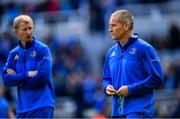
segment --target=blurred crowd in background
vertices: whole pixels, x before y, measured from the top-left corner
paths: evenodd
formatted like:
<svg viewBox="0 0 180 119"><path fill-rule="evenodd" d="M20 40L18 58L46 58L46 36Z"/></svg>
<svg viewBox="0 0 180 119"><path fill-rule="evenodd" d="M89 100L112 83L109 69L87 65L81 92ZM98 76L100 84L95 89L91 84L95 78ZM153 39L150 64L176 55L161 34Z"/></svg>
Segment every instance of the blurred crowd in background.
<svg viewBox="0 0 180 119"><path fill-rule="evenodd" d="M156 97L154 117L180 117L180 90L180 86L179 82L180 78L180 23L177 18L180 18L180 9L176 9L172 5L178 5L180 2L175 0L33 0L29 1L25 0L0 0L0 72L2 73L9 51L18 44L18 40L13 31L13 19L20 14L28 14L33 18L35 26L35 37L49 46L53 57L53 77L55 88L55 92L57 97L54 117L90 117L94 118L99 117L103 118L110 117L111 111L111 105L110 98L105 95L101 89L102 73L105 52L114 42L110 37L108 30L108 24L109 16L115 9L129 9L135 15L135 28L134 32L138 32L141 37L155 47L160 57L163 68L165 81L162 87L157 90ZM0 113L8 107L15 111L16 88L3 87L2 80L0 82L0 104L6 105L0 107ZM150 22L149 16L151 16L158 25L154 26L153 22ZM7 100L7 104L1 101ZM163 6L170 8L168 9L164 8ZM169 18L174 18L173 21ZM164 21L169 19L166 23Z"/></svg>

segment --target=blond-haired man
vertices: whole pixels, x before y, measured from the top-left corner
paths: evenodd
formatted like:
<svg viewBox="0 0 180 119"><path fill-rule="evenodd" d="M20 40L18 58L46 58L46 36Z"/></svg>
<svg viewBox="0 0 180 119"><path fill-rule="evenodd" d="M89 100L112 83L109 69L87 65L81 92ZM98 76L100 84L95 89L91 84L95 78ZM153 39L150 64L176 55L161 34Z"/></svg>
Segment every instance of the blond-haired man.
<svg viewBox="0 0 180 119"><path fill-rule="evenodd" d="M8 86L16 86L17 88L17 96L16 117L19 118L51 118L53 117L53 113L55 100L54 88L52 80L52 61L50 52L48 47L44 44L36 40L33 36L34 27L32 18L30 16L26 15L20 15L15 18L13 23L14 29L15 34L18 36L19 40L19 45L12 50L10 52L5 66L3 72L3 80L5 85Z"/></svg>

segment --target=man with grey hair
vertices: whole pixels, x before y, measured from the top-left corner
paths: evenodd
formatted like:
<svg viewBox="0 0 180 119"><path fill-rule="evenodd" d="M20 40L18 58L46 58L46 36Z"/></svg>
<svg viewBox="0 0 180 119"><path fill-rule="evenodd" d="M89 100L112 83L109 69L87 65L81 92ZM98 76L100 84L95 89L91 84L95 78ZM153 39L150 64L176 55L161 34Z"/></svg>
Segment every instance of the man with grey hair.
<svg viewBox="0 0 180 119"><path fill-rule="evenodd" d="M16 117L19 118L52 118L53 116L54 107L55 99L54 88L52 78L52 60L50 52L48 47L44 44L38 41L33 37L33 33L34 29L33 21L30 16L26 15L19 15L21 16L17 16L14 20L14 30L15 34L19 37L19 45L12 50L10 51L6 64L4 68L2 77L4 82L5 86L16 86L17 88L17 96Z"/></svg>
<svg viewBox="0 0 180 119"><path fill-rule="evenodd" d="M111 34L113 39L115 39L117 43L111 48L107 52L107 53L104 65L104 71L102 85L104 92L109 96L113 96L112 101L112 117L123 118L147 118L152 117L153 113L154 105L154 90L159 87L160 87L163 82L163 74L162 69L159 58L155 50L151 45L139 38L138 34L133 33L134 19L131 13L127 10L118 10L111 15L109 22L109 31Z"/></svg>

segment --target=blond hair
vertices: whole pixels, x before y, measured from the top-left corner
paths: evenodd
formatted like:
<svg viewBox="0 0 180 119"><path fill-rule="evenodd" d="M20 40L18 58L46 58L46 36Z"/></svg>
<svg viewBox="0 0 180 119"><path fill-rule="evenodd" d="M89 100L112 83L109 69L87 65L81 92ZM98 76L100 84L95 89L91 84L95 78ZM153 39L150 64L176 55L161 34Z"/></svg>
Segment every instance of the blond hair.
<svg viewBox="0 0 180 119"><path fill-rule="evenodd" d="M19 28L19 24L22 22L23 22L27 23L32 22L33 25L33 21L31 17L27 15L20 15L18 16L14 19L13 25L14 29L18 29Z"/></svg>

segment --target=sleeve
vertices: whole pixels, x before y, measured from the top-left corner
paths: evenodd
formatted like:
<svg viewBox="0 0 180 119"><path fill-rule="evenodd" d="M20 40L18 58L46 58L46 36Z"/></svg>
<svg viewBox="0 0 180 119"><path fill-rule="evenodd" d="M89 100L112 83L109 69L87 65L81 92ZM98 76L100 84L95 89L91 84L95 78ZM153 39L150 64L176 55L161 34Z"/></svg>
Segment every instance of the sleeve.
<svg viewBox="0 0 180 119"><path fill-rule="evenodd" d="M103 73L103 77L102 86L104 92L107 96L106 92L106 88L108 85L112 85L111 76L110 75L109 62L108 54L107 53L104 65Z"/></svg>
<svg viewBox="0 0 180 119"><path fill-rule="evenodd" d="M33 88L38 87L44 85L49 82L50 79L52 75L51 73L52 71L52 60L50 52L48 48L49 47L44 47L39 51L38 62L38 68L37 73L38 71L37 75L34 76L30 78L30 76L26 81L25 79L21 86L24 88Z"/></svg>
<svg viewBox="0 0 180 119"><path fill-rule="evenodd" d="M144 51L143 49L143 56L142 60L141 60L145 71L143 71L147 73L147 77L146 79L139 82L128 85L128 89L129 95L135 95L144 94L148 92L161 86L163 82L163 73L159 58L154 48L152 47L146 47Z"/></svg>
<svg viewBox="0 0 180 119"><path fill-rule="evenodd" d="M22 80L25 80L23 79L27 78L27 76L26 72L25 72L18 74L8 74L7 71L8 68L13 69L15 71L16 71L15 69L15 65L14 67L15 63L14 56L12 52L10 52L6 63L4 69L3 68L2 78L5 86L19 86L21 84Z"/></svg>

